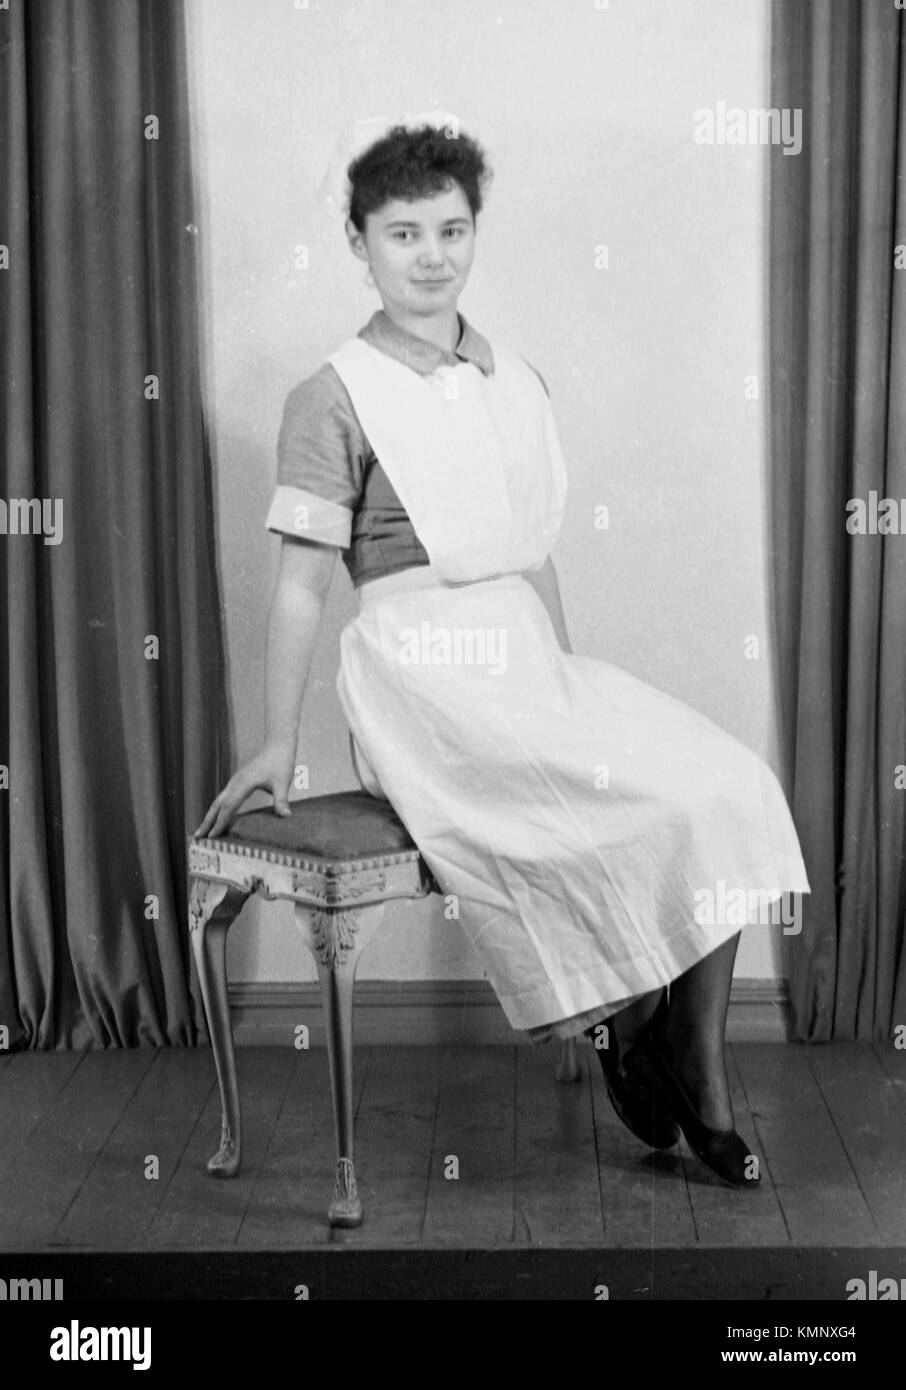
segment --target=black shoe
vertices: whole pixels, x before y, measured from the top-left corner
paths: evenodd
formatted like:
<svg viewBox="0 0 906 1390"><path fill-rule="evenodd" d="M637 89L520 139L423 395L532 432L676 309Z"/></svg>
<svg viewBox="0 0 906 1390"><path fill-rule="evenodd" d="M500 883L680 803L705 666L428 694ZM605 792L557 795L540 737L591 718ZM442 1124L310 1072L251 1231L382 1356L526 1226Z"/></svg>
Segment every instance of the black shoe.
<svg viewBox="0 0 906 1390"><path fill-rule="evenodd" d="M594 1048L599 1057L609 1098L618 1118L640 1140L651 1148L666 1149L673 1147L679 1140L680 1131L672 1116L665 1110L653 1088L639 1079L627 1075L621 1063L620 1050L614 1029L607 1023L608 1048ZM587 1030L594 1044L596 1031L602 1024ZM661 1012L660 1006L648 1027Z"/></svg>
<svg viewBox="0 0 906 1390"><path fill-rule="evenodd" d="M720 1130L704 1125L683 1085L655 1037L648 1032L626 1055L626 1068L634 1084L651 1086L660 1097L664 1106L675 1118L692 1150L702 1162L727 1184L736 1187L753 1187L761 1183L757 1160L736 1130ZM754 1159L754 1173L750 1174Z"/></svg>

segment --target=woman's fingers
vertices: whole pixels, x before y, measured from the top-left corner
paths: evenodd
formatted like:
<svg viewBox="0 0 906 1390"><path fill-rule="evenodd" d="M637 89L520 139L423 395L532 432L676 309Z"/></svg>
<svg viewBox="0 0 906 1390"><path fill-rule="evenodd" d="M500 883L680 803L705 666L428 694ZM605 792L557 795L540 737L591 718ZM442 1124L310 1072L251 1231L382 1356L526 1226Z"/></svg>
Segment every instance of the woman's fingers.
<svg viewBox="0 0 906 1390"><path fill-rule="evenodd" d="M216 818L220 800L219 795L208 809L204 817L194 833L194 838L206 838L209 834L210 829Z"/></svg>
<svg viewBox="0 0 906 1390"><path fill-rule="evenodd" d="M245 779L238 779L234 777L215 799L195 834L197 838L215 838L223 833L228 827L238 809L247 797L251 788L245 785Z"/></svg>
<svg viewBox="0 0 906 1390"><path fill-rule="evenodd" d="M272 796L276 813L284 817L292 815L288 797L291 783L291 772L275 772L273 760L259 757L235 774L212 803L194 834L195 838L215 838L224 833L245 801L252 792L259 789L267 790Z"/></svg>
<svg viewBox="0 0 906 1390"><path fill-rule="evenodd" d="M225 832L233 818L238 803L235 798L225 798L221 802L210 833L210 838L216 838Z"/></svg>
<svg viewBox="0 0 906 1390"><path fill-rule="evenodd" d="M275 813L283 817L288 817L292 814L289 800L290 778L280 779L275 778L269 789L273 797Z"/></svg>

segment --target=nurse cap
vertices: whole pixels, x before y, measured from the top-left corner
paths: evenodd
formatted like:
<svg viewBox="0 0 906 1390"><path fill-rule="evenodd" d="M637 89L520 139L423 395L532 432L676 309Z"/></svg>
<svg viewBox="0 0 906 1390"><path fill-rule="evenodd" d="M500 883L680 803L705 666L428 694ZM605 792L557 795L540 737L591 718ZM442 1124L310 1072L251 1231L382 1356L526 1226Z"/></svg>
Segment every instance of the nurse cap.
<svg viewBox="0 0 906 1390"><path fill-rule="evenodd" d="M450 139L457 139L460 129L459 119L452 112L435 109L415 114L407 113L393 117L378 116L365 118L344 129L340 134L319 191L321 197L331 214L345 225L352 190L348 175L349 165L397 125L412 129L428 125L446 132Z"/></svg>

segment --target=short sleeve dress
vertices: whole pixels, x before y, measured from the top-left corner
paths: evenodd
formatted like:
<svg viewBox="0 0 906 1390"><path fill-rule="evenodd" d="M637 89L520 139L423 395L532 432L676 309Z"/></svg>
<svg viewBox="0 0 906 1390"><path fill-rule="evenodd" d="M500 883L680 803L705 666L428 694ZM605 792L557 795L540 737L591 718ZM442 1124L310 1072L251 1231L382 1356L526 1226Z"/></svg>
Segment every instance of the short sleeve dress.
<svg viewBox="0 0 906 1390"><path fill-rule="evenodd" d="M402 329L380 311L287 398L278 444L278 479L266 525L275 532L338 546L360 596L360 612L343 630L337 690L352 734L357 773L365 789L392 802L445 894L457 903L459 919L512 1026L540 1041L573 1035L684 972L750 922L772 922L785 932L793 921L784 895L810 891L790 811L774 774L756 754L703 716L606 661L561 651L545 607L524 574L543 565L560 530L567 476L546 388L537 371L514 352L486 340L461 316L458 348L449 353Z"/></svg>

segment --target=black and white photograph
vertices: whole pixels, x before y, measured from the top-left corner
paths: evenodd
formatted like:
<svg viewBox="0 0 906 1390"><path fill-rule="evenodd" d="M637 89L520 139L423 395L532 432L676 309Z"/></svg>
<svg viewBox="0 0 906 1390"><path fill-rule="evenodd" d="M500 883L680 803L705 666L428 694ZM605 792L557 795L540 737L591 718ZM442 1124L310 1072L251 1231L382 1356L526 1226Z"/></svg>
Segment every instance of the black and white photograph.
<svg viewBox="0 0 906 1390"><path fill-rule="evenodd" d="M906 1299L906 4L883 0L3 0L0 17L0 1326L36 1302L48 1329L25 1364L109 1361L150 1369L154 1320L175 1302L574 1301L633 1304L633 1337L665 1337L695 1303L709 1320L700 1365L857 1363L893 1331L889 1316L852 1305Z"/></svg>

